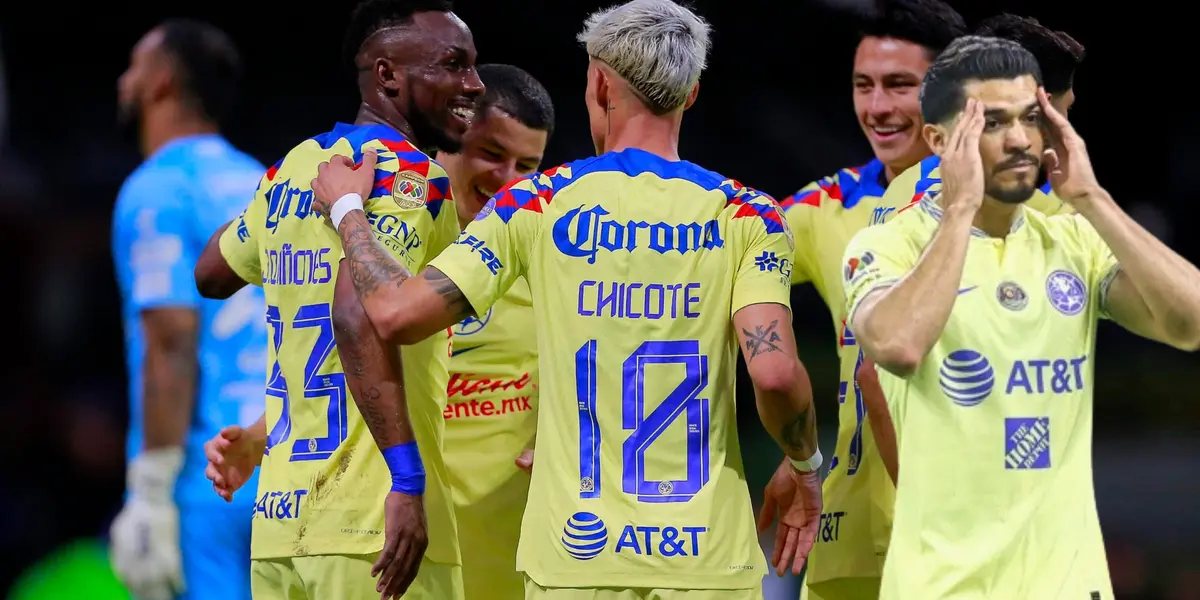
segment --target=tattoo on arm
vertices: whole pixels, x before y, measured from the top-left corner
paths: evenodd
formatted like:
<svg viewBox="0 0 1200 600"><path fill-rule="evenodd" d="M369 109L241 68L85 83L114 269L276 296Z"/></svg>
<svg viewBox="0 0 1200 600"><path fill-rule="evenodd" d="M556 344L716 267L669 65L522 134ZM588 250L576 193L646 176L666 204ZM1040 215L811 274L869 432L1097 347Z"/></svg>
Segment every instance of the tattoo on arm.
<svg viewBox="0 0 1200 600"><path fill-rule="evenodd" d="M783 425L780 432L780 439L788 447L799 449L809 454L815 451L815 432L814 407L810 404L809 408L803 412L798 413L790 420Z"/></svg>
<svg viewBox="0 0 1200 600"><path fill-rule="evenodd" d="M472 315L474 310L462 292L452 280L436 268L430 267L423 271L422 276L444 300L446 306L455 316L455 323Z"/></svg>
<svg viewBox="0 0 1200 600"><path fill-rule="evenodd" d="M366 323L356 328L348 324L335 328L339 352L352 397L362 417L378 447L385 448L412 440L411 430L406 418L404 391L393 359L389 358L387 348Z"/></svg>
<svg viewBox="0 0 1200 600"><path fill-rule="evenodd" d="M782 339L777 330L779 320L774 320L767 326L756 325L753 332L743 328L742 332L746 339L746 351L750 353L748 361L762 354L782 351L778 344Z"/></svg>
<svg viewBox="0 0 1200 600"><path fill-rule="evenodd" d="M343 222L340 232L345 253L350 262L352 280L360 300L372 295L380 286L390 285L398 287L412 275L396 258L388 253L376 239L365 217L361 214L348 216Z"/></svg>

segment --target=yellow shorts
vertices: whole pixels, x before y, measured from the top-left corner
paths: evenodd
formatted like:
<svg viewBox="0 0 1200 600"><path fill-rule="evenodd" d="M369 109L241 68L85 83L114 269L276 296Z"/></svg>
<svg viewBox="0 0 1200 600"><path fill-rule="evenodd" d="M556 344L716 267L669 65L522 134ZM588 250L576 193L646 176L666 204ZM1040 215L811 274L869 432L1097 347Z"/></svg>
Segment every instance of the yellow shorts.
<svg viewBox="0 0 1200 600"><path fill-rule="evenodd" d="M251 589L253 600L377 600L380 596L376 589L376 579L369 574L378 554L366 555L325 555L270 559L251 560ZM403 597L407 600L465 600L459 565L446 565L423 560L416 578Z"/></svg>
<svg viewBox="0 0 1200 600"><path fill-rule="evenodd" d="M702 590L627 588L544 588L525 576L525 600L763 600L762 588L729 590Z"/></svg>
<svg viewBox="0 0 1200 600"><path fill-rule="evenodd" d="M878 600L880 595L881 578L839 578L822 582L810 588L806 579L803 585L800 600Z"/></svg>

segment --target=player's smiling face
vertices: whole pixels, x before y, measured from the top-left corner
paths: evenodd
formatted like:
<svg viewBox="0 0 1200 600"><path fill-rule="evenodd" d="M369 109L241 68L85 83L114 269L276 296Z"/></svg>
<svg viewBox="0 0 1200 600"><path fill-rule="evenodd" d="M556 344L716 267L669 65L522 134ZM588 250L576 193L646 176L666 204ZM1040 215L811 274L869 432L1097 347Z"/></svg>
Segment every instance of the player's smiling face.
<svg viewBox="0 0 1200 600"><path fill-rule="evenodd" d="M987 196L1005 203L1019 203L1027 201L1036 190L1043 148L1043 139L1040 127L1042 116L1036 97L1037 83L1033 76L1026 75L1013 79L997 79L967 82L964 87L965 96L979 100L984 108L984 124L980 145L985 181L985 192Z"/></svg>
<svg viewBox="0 0 1200 600"><path fill-rule="evenodd" d="M920 83L930 64L929 50L917 44L893 38L865 36L859 44L856 52L853 75L854 106L861 127L873 149L875 156L894 173L898 173L929 155L930 151L921 134L922 123L918 94Z"/></svg>
<svg viewBox="0 0 1200 600"><path fill-rule="evenodd" d="M408 119L420 143L456 153L461 147L463 137L470 126L476 102L485 89L475 68L477 54L470 31L460 19L452 13L431 11L413 14L413 27L421 33L406 50L418 55L404 61L412 67L407 71Z"/></svg>
<svg viewBox="0 0 1200 600"><path fill-rule="evenodd" d="M547 141L547 132L528 127L513 117L494 107L488 107L486 114L480 114L465 135L461 152L454 154L440 154L439 160L447 170L453 186L460 225L468 223L499 189L512 180L535 172L540 165Z"/></svg>

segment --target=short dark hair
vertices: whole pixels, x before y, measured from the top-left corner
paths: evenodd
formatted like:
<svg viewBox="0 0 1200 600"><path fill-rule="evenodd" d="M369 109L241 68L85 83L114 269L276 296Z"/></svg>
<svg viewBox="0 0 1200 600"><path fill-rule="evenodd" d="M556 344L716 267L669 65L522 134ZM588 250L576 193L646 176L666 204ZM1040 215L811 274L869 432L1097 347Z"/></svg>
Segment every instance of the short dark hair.
<svg viewBox="0 0 1200 600"><path fill-rule="evenodd" d="M861 31L861 36L889 37L912 42L927 48L934 55L942 51L955 39L967 33L967 27L963 17L948 4L940 0L879 0L863 25Z"/></svg>
<svg viewBox="0 0 1200 600"><path fill-rule="evenodd" d="M1018 43L1033 54L1040 66L1046 91L1051 94L1059 94L1068 91L1073 85L1074 73L1085 57L1086 53L1084 46L1065 32L1052 30L1041 24L1035 19L1004 13L985 20L979 26L977 34L1011 40Z"/></svg>
<svg viewBox="0 0 1200 600"><path fill-rule="evenodd" d="M211 24L188 19L171 19L162 23L159 28L163 35L162 48L174 65L180 88L184 101L207 118L219 123L230 111L236 98L237 85L241 75L241 61L236 46L227 34Z"/></svg>
<svg viewBox="0 0 1200 600"><path fill-rule="evenodd" d="M355 58L365 42L378 31L390 27L409 23L416 12L453 12L453 4L451 0L365 0L356 6L353 12L344 38L342 52L344 61L350 68L355 69Z"/></svg>
<svg viewBox="0 0 1200 600"><path fill-rule="evenodd" d="M964 84L973 80L1012 79L1029 74L1041 85L1043 79L1036 59L1030 52L1014 41L998 38L969 35L955 40L933 61L923 78L919 92L919 100L923 119L927 123L942 123L961 111L965 103Z"/></svg>
<svg viewBox="0 0 1200 600"><path fill-rule="evenodd" d="M546 131L548 136L553 134L555 122L554 106L549 93L537 79L522 69L508 64L486 64L478 67L478 72L486 90L479 102L477 109L478 118L485 118L488 108L495 108L512 117L522 124L532 129Z"/></svg>

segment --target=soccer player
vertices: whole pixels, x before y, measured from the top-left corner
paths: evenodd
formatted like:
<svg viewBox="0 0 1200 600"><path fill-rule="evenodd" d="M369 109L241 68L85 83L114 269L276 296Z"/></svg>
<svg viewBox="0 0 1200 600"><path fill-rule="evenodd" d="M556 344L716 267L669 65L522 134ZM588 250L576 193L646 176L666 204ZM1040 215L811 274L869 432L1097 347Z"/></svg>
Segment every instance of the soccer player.
<svg viewBox="0 0 1200 600"><path fill-rule="evenodd" d="M881 368L880 379L897 426L902 472L898 483L893 534L884 570L881 598L1113 598L1091 480L1092 393L1097 319L1108 318L1136 333L1189 351L1200 347L1200 272L1131 219L1096 181L1083 141L1042 90L1038 63L1031 53L1009 40L971 36L954 41L930 67L922 83L921 104L927 142L942 159L943 187L884 225L862 230L848 246L844 274L851 325L867 355ZM1023 205L1035 193L1043 154L1054 193L1079 213L1048 217Z"/></svg>
<svg viewBox="0 0 1200 600"><path fill-rule="evenodd" d="M753 380L761 419L792 460L775 474L783 522L773 559L777 567L800 571L819 517L819 455L809 381L795 353L788 304L793 241L777 204L770 198L679 158L677 143L683 112L694 102L709 46L709 27L700 17L668 0L637 0L591 15L579 37L590 57L586 99L597 157L576 161L512 183L497 193L456 242L413 279L366 234L370 226L354 195L368 191L370 182L341 163L331 163L315 185L314 208L333 213L365 312L384 338L408 344L470 315L482 315L523 275L531 286L540 357L556 357L541 364L542 401L537 424L538 466L533 471L517 559L526 581L526 598L760 598L764 566L743 474L734 418L735 347L740 345Z"/></svg>
<svg viewBox="0 0 1200 600"><path fill-rule="evenodd" d="M812 183L780 202L796 240L795 262L790 276L793 284L813 283L829 308L837 332L840 372L837 444L823 488L824 515L805 575L806 596L812 600L877 599L883 559L890 534L894 485L888 473L895 461L894 442L876 440L872 433L891 435L892 427L885 402L872 387L857 384L859 373L872 373L846 324L841 281L842 255L851 237L879 216L891 214L881 199L890 181L930 153L921 133L922 121L916 92L932 59L954 39L966 33L965 21L953 8L939 0L898 0L881 4L881 10L866 23L855 55L852 80L855 114L876 158L861 167L844 169L833 175ZM910 202L906 199L890 208L901 208Z"/></svg>
<svg viewBox="0 0 1200 600"><path fill-rule="evenodd" d="M1045 88L1057 110L1066 116L1076 99L1073 87L1074 74L1086 56L1085 47L1065 32L1051 30L1034 19L1005 13L985 20L978 26L977 35L1001 38L1017 42L1035 56L1041 69ZM941 177L939 168L940 158L933 154L896 178L894 185L890 186L884 200L885 210L892 210L898 205L918 199L923 193L940 187ZM1048 179L1025 205L1047 214L1068 214L1074 211L1071 205L1054 196Z"/></svg>
<svg viewBox="0 0 1200 600"><path fill-rule="evenodd" d="M455 502L467 598L523 599L523 581L514 567L522 514L530 480L513 462L527 448L532 448L537 422L537 355L536 330L528 283L522 278L482 316L467 318L453 327L445 439L445 461ZM488 64L477 69L486 89L458 153L438 152L437 159L449 174L460 226L465 227L493 195L512 179L534 173L538 168L554 126L554 107L548 92L532 75L512 65Z"/></svg>
<svg viewBox="0 0 1200 600"><path fill-rule="evenodd" d="M248 209L209 246L197 269L197 285L216 295L249 282L265 287L272 338L265 419L248 429L232 428L209 442L210 474L217 492L228 497L261 459L262 471L254 518L252 585L256 599L395 597L444 600L463 597L458 540L446 470L441 457L450 334L446 327L403 349L399 358L375 336L342 265L337 237L312 210L312 182L320 164L336 154L359 156L368 149L379 162L360 169L373 182L365 200L370 222L366 233L381 240L376 248L409 269L419 269L459 234L447 173L418 148L458 149L483 88L475 68L476 52L470 32L445 1L432 0L368 0L354 11L346 38L347 61L357 70L361 102L355 125L342 124L297 146L265 175Z"/></svg>
<svg viewBox="0 0 1200 600"><path fill-rule="evenodd" d="M262 411L266 337L263 293L253 288L222 302L201 299L192 282L191 271L211 232L237 214L265 169L219 134L219 122L230 110L239 71L238 51L225 33L205 23L171 19L148 31L132 50L129 67L118 80L120 121L136 135L145 160L122 186L113 217L113 252L123 304L131 414L127 448L129 458L126 502L111 528L111 553L115 570L134 596L142 600L181 598L249 599L250 499L227 505L214 498L205 479L204 442L227 423L251 424Z"/></svg>

